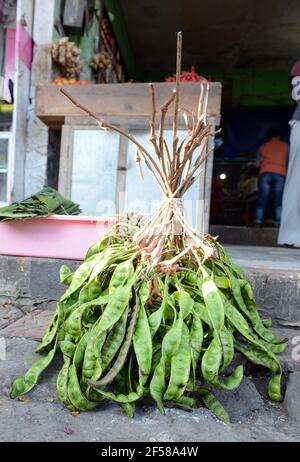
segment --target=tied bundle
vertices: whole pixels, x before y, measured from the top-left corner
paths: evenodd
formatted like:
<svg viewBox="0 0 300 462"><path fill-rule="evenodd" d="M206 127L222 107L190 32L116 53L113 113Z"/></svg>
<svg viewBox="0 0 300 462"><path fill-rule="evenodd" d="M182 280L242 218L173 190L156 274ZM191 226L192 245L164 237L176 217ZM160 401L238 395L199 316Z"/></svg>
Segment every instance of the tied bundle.
<svg viewBox="0 0 300 462"><path fill-rule="evenodd" d="M270 320L261 320L251 287L242 271L231 262L222 246L212 237L192 229L183 216L182 197L197 178L209 153L207 143L212 127L207 123L208 85L201 85L197 114L184 112L188 136L181 144L178 140L177 129L182 34L178 33L176 87L168 101L160 109L159 134L156 133L156 98L154 85L150 85L152 106L150 125L150 140L153 146L154 156L132 136L102 120L63 91L73 103L95 118L100 128L116 130L137 146L136 162L141 176L145 167L149 169L162 193L163 199L156 213L145 223L134 224L120 221L100 241L90 248L82 265L73 273L64 265L61 270L61 281L69 286L58 304L38 351L48 351L47 355L30 368L23 378L15 380L10 391L12 399L34 388L41 373L51 362L56 352L62 352L64 364L57 378L58 396L69 409L88 410L109 400L119 403L130 417L134 414L136 402L154 402L162 413L167 405L190 409L202 404L225 422L230 421L227 412L213 394L213 389L235 390L243 380L243 365L232 366L236 350L252 362L271 370L268 392L270 399L277 401L281 399L281 383L282 369L276 354L286 349L286 340L276 336L270 329ZM164 138L165 116L173 103L174 107L172 143L169 147Z"/></svg>

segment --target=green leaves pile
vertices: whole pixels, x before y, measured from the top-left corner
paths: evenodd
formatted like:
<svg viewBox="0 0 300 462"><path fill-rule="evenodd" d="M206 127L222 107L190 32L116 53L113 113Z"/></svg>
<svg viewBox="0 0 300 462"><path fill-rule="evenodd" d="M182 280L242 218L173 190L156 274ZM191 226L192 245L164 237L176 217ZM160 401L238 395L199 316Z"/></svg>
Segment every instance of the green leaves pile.
<svg viewBox="0 0 300 462"><path fill-rule="evenodd" d="M83 264L73 274L65 265L61 269L61 281L69 286L57 305L57 309L37 351L48 354L34 364L24 376L13 381L10 397L16 397L31 390L36 384L40 375L51 362L55 354L61 352L64 362L57 378L57 391L60 399L68 409L86 411L100 405L107 400L119 403L129 416L133 416L136 402L154 402L162 413L165 406L178 406L186 409L203 404L219 418L228 423L229 416L221 404L213 395L213 388L232 390L239 386L243 378L243 366L239 365L229 371L236 350L240 352L250 361L268 369L273 373L268 388L269 399L276 401L281 399L280 385L282 370L276 354L286 349L286 340L277 337L269 328L271 321L261 321L251 288L241 270L231 263L222 246L215 242L218 256L201 264L192 254L182 256L173 272L160 272L157 266L149 270L133 243L112 230L90 249Z"/></svg>
<svg viewBox="0 0 300 462"><path fill-rule="evenodd" d="M67 215L77 215L81 213L79 205L71 201L66 199L56 190L48 186L43 188L41 191L18 203L16 202L6 207L0 208L0 221L4 221L48 216L52 214Z"/></svg>

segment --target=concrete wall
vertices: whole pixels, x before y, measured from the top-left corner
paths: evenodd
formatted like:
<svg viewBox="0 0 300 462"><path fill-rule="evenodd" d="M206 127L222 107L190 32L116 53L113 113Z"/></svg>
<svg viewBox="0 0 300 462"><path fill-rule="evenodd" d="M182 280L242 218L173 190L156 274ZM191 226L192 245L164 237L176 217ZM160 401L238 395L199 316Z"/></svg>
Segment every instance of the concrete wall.
<svg viewBox="0 0 300 462"><path fill-rule="evenodd" d="M30 103L28 107L26 142L25 177L24 178L24 194L26 197L36 192L43 187L46 183L55 186L55 173L51 169L54 164L57 166L57 159L59 148L57 141L58 133L49 134L47 126L40 121L34 114L35 110L35 89L37 84L48 84L52 79L52 64L51 57L47 49L47 44L54 39L60 38L54 28L55 18L59 15L61 0L47 0L47 2L35 1L33 32L34 48L34 55L31 74L30 95ZM98 19L94 16L90 29L81 37L76 34L70 36L82 49L82 57L85 62L85 66L80 78L91 78L91 71L88 64L95 48L98 29ZM100 8L100 0L95 3L96 8ZM48 157L51 157L50 166L48 164ZM48 166L50 170L47 172Z"/></svg>
<svg viewBox="0 0 300 462"><path fill-rule="evenodd" d="M51 57L45 45L52 40L54 19L55 19L55 0L47 0L47 2L35 2L33 31L34 49L34 55L31 74L30 95L30 104L28 108L28 115L26 144L25 176L24 181L25 185L24 189L25 197L39 190L45 184L46 178L47 163L48 141L48 128L34 115L35 105L35 86L38 84L48 83L51 79Z"/></svg>

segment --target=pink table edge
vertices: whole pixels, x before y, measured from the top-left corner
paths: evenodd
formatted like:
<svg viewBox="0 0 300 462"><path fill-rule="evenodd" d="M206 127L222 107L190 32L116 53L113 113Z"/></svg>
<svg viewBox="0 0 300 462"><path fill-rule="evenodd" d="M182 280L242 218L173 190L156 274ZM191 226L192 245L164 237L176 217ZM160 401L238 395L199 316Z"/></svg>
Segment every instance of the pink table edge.
<svg viewBox="0 0 300 462"><path fill-rule="evenodd" d="M79 260L83 260L89 247L99 241L112 225L119 220L115 217L83 216L71 216L51 215L53 216L4 222L0 222L0 255L61 259Z"/></svg>

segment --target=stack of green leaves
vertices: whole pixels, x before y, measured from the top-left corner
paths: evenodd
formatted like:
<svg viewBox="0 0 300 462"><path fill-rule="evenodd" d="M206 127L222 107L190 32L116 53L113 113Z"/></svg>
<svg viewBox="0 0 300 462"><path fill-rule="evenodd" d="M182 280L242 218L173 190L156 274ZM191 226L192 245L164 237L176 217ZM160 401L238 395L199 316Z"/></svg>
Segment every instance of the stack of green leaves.
<svg viewBox="0 0 300 462"><path fill-rule="evenodd" d="M77 215L81 213L79 205L71 201L66 199L56 190L48 186L43 188L41 191L20 202L16 202L6 207L0 208L0 221L3 221L48 216L53 214L66 215Z"/></svg>
<svg viewBox="0 0 300 462"><path fill-rule="evenodd" d="M71 410L87 411L109 400L119 403L130 417L134 414L135 402L154 402L162 413L165 407L178 406L186 409L204 405L225 422L229 421L228 413L213 394L213 389L235 390L243 379L243 365L231 366L236 351L241 352L249 361L272 371L267 392L271 400L277 401L281 399L281 380L282 370L276 354L286 350L286 340L277 337L269 328L271 322L261 320L251 288L242 271L231 262L222 246L216 242L218 257L212 260L207 260L199 267L198 261L191 255L182 256L175 271L169 274L161 271L156 267L149 271L130 239L126 240L112 229L100 242L91 247L82 265L73 274L65 265L61 269L61 282L67 284L68 288L60 300L51 322L45 333L38 352L48 351L47 355L35 363L23 377L15 380L11 389L12 398L28 392L35 386L41 373L50 364L56 353L61 352L64 363L57 377L57 390L60 400Z"/></svg>

